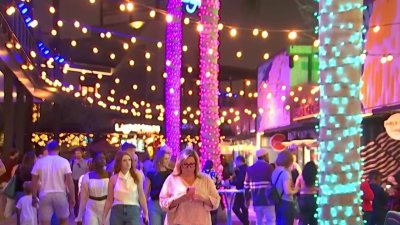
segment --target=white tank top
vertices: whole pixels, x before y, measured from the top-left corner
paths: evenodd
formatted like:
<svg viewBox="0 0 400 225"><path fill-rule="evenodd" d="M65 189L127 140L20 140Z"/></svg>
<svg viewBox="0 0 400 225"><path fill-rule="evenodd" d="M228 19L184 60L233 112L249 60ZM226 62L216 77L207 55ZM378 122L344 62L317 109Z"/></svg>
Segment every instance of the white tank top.
<svg viewBox="0 0 400 225"><path fill-rule="evenodd" d="M129 171L125 176L122 172L119 172L114 187L114 200L113 205L135 205L139 206L138 187L131 175Z"/></svg>

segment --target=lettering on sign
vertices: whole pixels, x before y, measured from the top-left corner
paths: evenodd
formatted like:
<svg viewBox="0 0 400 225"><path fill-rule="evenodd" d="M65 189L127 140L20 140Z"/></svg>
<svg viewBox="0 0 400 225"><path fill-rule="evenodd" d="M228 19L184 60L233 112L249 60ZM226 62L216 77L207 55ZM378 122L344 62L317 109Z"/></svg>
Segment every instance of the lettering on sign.
<svg viewBox="0 0 400 225"><path fill-rule="evenodd" d="M120 124L116 123L115 126L115 131L117 132L121 132L125 134L129 134L129 133L133 132L141 134L146 133L159 133L161 129L160 126L156 125L135 124Z"/></svg>
<svg viewBox="0 0 400 225"><path fill-rule="evenodd" d="M311 104L306 104L302 105L299 107L294 109L293 114L293 118L297 118L302 117L319 113L320 109L319 104L319 102L315 102Z"/></svg>
<svg viewBox="0 0 400 225"><path fill-rule="evenodd" d="M400 113L397 113L392 115L384 122L384 126L389 137L396 140L400 140Z"/></svg>
<svg viewBox="0 0 400 225"><path fill-rule="evenodd" d="M201 5L201 0L182 0L182 2L186 4L186 7L185 8L188 13L194 13L198 7L199 8Z"/></svg>

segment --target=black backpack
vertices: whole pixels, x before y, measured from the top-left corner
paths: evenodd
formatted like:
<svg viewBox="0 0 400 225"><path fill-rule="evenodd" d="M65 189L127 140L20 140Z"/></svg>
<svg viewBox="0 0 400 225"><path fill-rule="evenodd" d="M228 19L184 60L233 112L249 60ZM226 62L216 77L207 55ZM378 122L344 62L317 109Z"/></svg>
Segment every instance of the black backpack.
<svg viewBox="0 0 400 225"><path fill-rule="evenodd" d="M272 183L271 187L266 189L266 196L268 200L271 204L275 204L276 205L280 204L280 203L282 199L283 191L283 189L281 194L280 195L276 186L276 184L279 180L280 177L283 172L284 171L281 171L278 176L275 182L273 183Z"/></svg>

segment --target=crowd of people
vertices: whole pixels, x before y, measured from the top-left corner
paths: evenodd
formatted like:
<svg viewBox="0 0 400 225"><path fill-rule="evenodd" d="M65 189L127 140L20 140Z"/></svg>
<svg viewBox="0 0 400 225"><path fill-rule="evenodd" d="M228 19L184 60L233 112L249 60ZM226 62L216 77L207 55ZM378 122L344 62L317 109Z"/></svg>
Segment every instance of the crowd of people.
<svg viewBox="0 0 400 225"><path fill-rule="evenodd" d="M239 155L234 160L235 168L231 173L225 161L222 162L223 171L221 179L215 169L213 160L206 160L201 170L198 152L189 148L182 150L176 160L171 160L171 152L167 146L159 147L152 160L140 162L134 144L123 143L113 159L108 163L104 152L95 152L89 159L85 159L83 148L74 148L74 155L70 161L59 155L59 146L57 141L50 141L43 152L37 157L33 151L25 152L19 163L19 152L12 152L4 162L0 161L0 187L3 191L0 197L0 210L2 217L10 217L15 210L19 225L68 225L72 213L78 225L137 225L141 224L162 225L182 225L187 224L216 225L220 206L224 210L224 205L218 189L234 187L245 190L244 194L236 194L232 210L243 225L250 224L248 208L252 204L256 217L256 225L317 225L317 198L320 191L317 182L318 165L312 161L305 164L303 168L297 163L296 155L286 151L279 152L275 162L270 162L268 151L264 149L256 150L257 161L249 167L244 157ZM377 171L371 171L366 181L361 184L363 217L365 225L383 225L388 210L399 210L400 172L388 179L392 185L383 188L381 184L382 175Z"/></svg>

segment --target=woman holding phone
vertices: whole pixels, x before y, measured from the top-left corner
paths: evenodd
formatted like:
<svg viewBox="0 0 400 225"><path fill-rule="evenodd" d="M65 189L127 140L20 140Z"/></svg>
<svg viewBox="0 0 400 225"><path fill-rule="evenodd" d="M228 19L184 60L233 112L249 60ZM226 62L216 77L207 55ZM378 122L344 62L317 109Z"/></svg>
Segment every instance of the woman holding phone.
<svg viewBox="0 0 400 225"><path fill-rule="evenodd" d="M194 150L186 149L180 153L173 172L166 180L162 188L160 195L160 205L163 210L167 212L165 223L165 225L186 225L190 224L203 225L211 225L211 220L210 211L215 210L218 208L220 201L220 197L213 182L209 176L200 173L199 159L197 154Z"/></svg>

